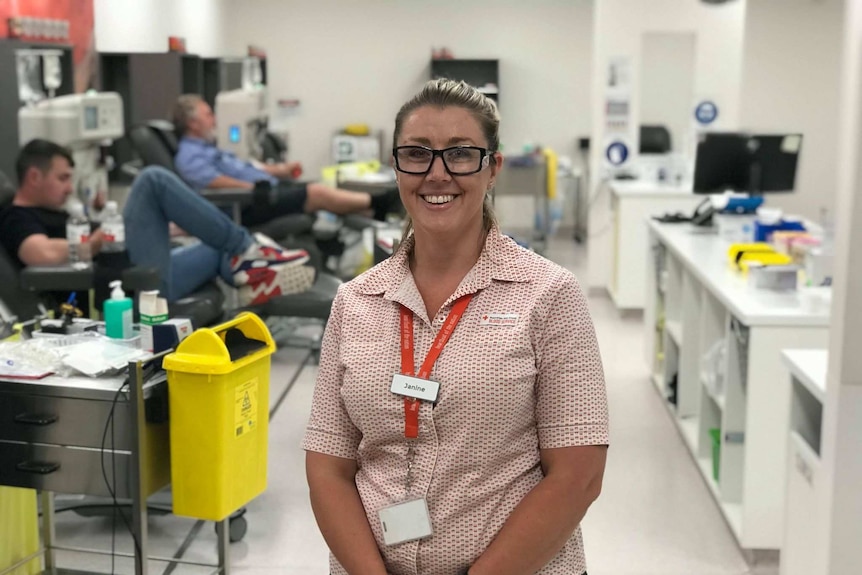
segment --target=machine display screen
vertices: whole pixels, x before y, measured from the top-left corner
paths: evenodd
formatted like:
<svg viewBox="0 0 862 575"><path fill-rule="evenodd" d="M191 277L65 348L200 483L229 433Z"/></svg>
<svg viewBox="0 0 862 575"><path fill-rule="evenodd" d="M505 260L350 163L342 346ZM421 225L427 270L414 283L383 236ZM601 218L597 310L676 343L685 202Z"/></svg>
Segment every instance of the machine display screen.
<svg viewBox="0 0 862 575"><path fill-rule="evenodd" d="M84 127L85 131L90 131L97 130L99 125L98 120L99 119L98 108L97 106L86 106L84 109Z"/></svg>
<svg viewBox="0 0 862 575"><path fill-rule="evenodd" d="M239 125L231 125L229 128L229 141L232 143L239 143L241 139L241 131Z"/></svg>

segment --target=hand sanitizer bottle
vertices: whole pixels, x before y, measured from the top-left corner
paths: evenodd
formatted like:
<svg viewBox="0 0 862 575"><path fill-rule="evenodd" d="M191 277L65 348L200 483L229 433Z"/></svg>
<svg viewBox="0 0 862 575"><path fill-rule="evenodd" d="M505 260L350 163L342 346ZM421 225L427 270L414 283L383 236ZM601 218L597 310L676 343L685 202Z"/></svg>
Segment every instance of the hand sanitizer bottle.
<svg viewBox="0 0 862 575"><path fill-rule="evenodd" d="M106 335L111 338L120 339L131 339L133 335L132 325L133 323L133 304L132 299L127 297L122 289L122 282L118 280L111 282L109 285L112 289L110 298L104 302L104 315L106 327Z"/></svg>

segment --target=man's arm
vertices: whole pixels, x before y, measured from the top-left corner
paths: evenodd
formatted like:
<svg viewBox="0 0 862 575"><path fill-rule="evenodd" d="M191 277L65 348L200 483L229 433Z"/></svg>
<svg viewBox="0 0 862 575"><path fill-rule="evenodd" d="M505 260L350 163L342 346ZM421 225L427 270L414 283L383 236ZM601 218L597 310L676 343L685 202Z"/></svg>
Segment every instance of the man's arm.
<svg viewBox="0 0 862 575"><path fill-rule="evenodd" d="M41 233L28 236L20 245L18 252L18 257L26 266L43 266L60 265L68 263L69 255L68 241L65 239L53 239Z"/></svg>
<svg viewBox="0 0 862 575"><path fill-rule="evenodd" d="M67 239L55 239L41 233L29 235L21 244L18 251L18 258L27 266L45 266L62 265L69 262L69 247ZM91 234L88 243L93 257L101 251L103 240L103 231L99 228Z"/></svg>
<svg viewBox="0 0 862 575"><path fill-rule="evenodd" d="M301 174L301 164L298 162L286 162L274 164L266 164L258 162L253 162L254 166L272 176L281 179L293 179L299 176L294 172L298 170Z"/></svg>
<svg viewBox="0 0 862 575"><path fill-rule="evenodd" d="M254 189L254 184L227 176L223 175L218 175L208 183L207 188L218 189L233 188L250 190Z"/></svg>

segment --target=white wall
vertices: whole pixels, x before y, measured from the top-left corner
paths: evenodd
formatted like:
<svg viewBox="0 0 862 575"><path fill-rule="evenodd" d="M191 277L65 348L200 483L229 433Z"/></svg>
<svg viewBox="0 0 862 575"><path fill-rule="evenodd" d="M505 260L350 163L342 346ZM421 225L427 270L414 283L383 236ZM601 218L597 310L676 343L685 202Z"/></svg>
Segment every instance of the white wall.
<svg viewBox="0 0 862 575"><path fill-rule="evenodd" d="M650 33L643 36L640 87L639 95L641 103L639 125L662 125L668 128L671 135L672 151L682 153L688 151L692 121L691 109L694 96L694 77L696 46L696 36L692 33Z"/></svg>
<svg viewBox="0 0 862 575"><path fill-rule="evenodd" d="M574 156L576 138L590 133L590 85L593 0L542 0L527 2L519 0L439 0L432 2L377 0L346 2L339 0L228 0L230 52L242 54L251 42L267 50L270 104L277 98L298 98L301 102L299 114L288 121L292 159L302 161L310 175L331 162L331 136L346 124L360 122L386 131L388 144L396 110L430 78L431 46L451 48L457 58L488 58L500 60L501 138L507 152L519 152L525 142L538 142Z"/></svg>
<svg viewBox="0 0 862 575"><path fill-rule="evenodd" d="M601 0L596 3L593 53L595 70L592 81L592 129L591 170L593 177L588 229L588 284L592 289L607 286L610 278L612 251L609 194L596 195L602 190L598 183L604 148L604 99L608 65L613 58L629 57L632 64L631 127L630 144L636 153L640 106L638 89L640 85L642 36L647 33L675 32L694 33L696 40L694 92L696 99L709 98L719 106L719 117L713 125L713 129L734 130L739 126L739 106L745 14L748 0L738 0L722 5L709 5L697 0Z"/></svg>
<svg viewBox="0 0 862 575"><path fill-rule="evenodd" d="M166 52L168 45L168 36L178 36L186 38L186 46L189 53L204 56L220 56L226 52L226 25L228 21L225 15L226 0L94 0L94 14L96 47L99 52Z"/></svg>
<svg viewBox="0 0 862 575"><path fill-rule="evenodd" d="M747 130L770 133L803 132L804 138L794 195L768 195L767 204L781 207L786 211L818 220L821 208L833 210L837 183L837 165L841 63L842 45L843 3L839 0L750 0L747 6L740 125Z"/></svg>

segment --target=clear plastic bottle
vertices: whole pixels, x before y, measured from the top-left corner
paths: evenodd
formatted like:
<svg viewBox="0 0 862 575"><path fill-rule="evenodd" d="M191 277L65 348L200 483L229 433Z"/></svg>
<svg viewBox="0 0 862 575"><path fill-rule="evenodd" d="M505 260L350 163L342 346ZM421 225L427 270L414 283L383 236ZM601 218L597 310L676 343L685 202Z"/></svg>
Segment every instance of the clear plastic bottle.
<svg viewBox="0 0 862 575"><path fill-rule="evenodd" d="M125 232L123 216L119 212L117 202L113 201L108 201L105 206L105 213L103 217L101 226L103 237L102 252L121 252L125 250Z"/></svg>
<svg viewBox="0 0 862 575"><path fill-rule="evenodd" d="M69 206L68 210L69 214L66 227L66 233L69 251L69 262L74 264L80 262L89 263L92 258L89 242L90 230L90 224L84 213L84 208L82 204L76 203Z"/></svg>

